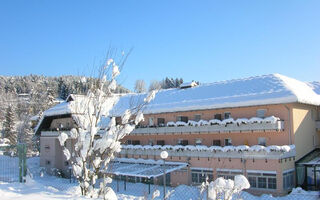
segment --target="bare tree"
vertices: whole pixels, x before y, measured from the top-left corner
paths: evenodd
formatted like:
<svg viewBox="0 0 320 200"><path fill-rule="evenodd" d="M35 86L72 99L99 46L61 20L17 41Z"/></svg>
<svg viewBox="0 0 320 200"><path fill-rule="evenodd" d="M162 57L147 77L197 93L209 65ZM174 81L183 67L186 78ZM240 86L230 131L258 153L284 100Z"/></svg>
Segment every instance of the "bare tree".
<svg viewBox="0 0 320 200"><path fill-rule="evenodd" d="M140 80L136 80L134 90L136 93L142 93L146 92L146 85L144 80L138 79Z"/></svg>
<svg viewBox="0 0 320 200"><path fill-rule="evenodd" d="M59 136L60 145L65 146L65 143L68 138L75 140L74 152L72 154L72 160L70 151L64 147L63 152L67 159L71 161L74 176L76 177L80 184L82 194L91 197L102 197L105 199L112 199L116 196L111 188L105 186L112 180L104 176L99 188L93 188L100 173L105 174L110 162L114 157L115 153L121 150L120 140L134 130L135 126L143 119L142 108L155 97L155 90L149 93L141 104L134 107L126 109L122 114L120 124L116 124L115 116L112 116L107 127L102 127L102 122L110 113L110 112L119 99L119 95L115 94L116 86L116 78L120 73L119 69L123 66L126 58L120 58L119 65L111 58L107 56L106 64L100 69L99 78L90 88L86 96L77 98L70 102L70 107L73 112L73 118L77 124L77 128L72 129L69 134L62 132Z"/></svg>
<svg viewBox="0 0 320 200"><path fill-rule="evenodd" d="M149 91L158 90L162 88L161 86L161 82L160 82L156 80L152 80L149 86Z"/></svg>

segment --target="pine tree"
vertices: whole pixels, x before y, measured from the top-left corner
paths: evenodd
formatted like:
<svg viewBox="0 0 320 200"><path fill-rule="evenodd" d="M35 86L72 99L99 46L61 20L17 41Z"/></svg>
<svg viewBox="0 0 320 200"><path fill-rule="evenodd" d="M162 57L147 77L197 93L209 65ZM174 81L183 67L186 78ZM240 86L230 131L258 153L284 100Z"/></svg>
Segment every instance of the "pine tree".
<svg viewBox="0 0 320 200"><path fill-rule="evenodd" d="M3 125L4 127L4 137L10 140L10 144L13 145L15 145L17 142L17 133L15 129L15 118L14 109L12 105L9 105L6 110L5 116L5 120Z"/></svg>
<svg viewBox="0 0 320 200"><path fill-rule="evenodd" d="M54 104L55 99L53 90L50 88L48 88L47 91L47 98L48 102L47 100L47 106L50 107Z"/></svg>

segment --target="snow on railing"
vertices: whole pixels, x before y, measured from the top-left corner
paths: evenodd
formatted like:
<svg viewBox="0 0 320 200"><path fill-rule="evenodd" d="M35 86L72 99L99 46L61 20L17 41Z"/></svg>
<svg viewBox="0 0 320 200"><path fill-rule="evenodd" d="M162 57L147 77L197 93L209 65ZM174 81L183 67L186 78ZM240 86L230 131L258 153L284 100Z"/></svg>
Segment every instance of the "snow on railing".
<svg viewBox="0 0 320 200"><path fill-rule="evenodd" d="M245 145L235 146L223 146L225 147L217 146L210 146L210 147L203 145L195 145L197 146L189 145L184 146L180 145L163 145L165 146L157 145L152 146L150 145L122 145L122 149L126 149L145 150L164 150L185 151L197 151L218 152L268 152L266 153L275 152L281 152L286 153L295 150L295 145L285 145L281 146L273 145L266 147L259 145L249 146Z"/></svg>
<svg viewBox="0 0 320 200"><path fill-rule="evenodd" d="M235 124L239 125L244 124L265 123L269 123L274 124L278 121L281 119L279 118L274 116L270 116L265 118L253 117L249 119L245 118L239 118L235 120L232 118L225 119L221 121L222 120L216 119L212 119L208 121L204 120L201 120L197 122L195 121L189 120L186 124L186 122L179 121L175 122L171 121L167 123L168 128L169 127L186 126L199 126L216 125L220 125L224 126L228 124Z"/></svg>

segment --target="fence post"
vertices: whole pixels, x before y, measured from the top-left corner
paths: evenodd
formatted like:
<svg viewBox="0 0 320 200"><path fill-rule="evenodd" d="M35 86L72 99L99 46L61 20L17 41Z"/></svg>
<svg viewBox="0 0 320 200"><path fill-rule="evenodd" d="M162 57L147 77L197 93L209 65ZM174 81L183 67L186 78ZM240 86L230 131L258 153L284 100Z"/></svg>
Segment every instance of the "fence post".
<svg viewBox="0 0 320 200"><path fill-rule="evenodd" d="M150 194L151 193L150 188L151 181L149 177L148 180L148 193Z"/></svg>
<svg viewBox="0 0 320 200"><path fill-rule="evenodd" d="M127 186L126 188L127 180L127 176L125 176L124 187L125 192L126 190Z"/></svg>
<svg viewBox="0 0 320 200"><path fill-rule="evenodd" d="M24 183L26 181L25 178L27 174L27 165L26 161L27 147L25 143L23 145L23 171Z"/></svg>
<svg viewBox="0 0 320 200"><path fill-rule="evenodd" d="M22 155L21 148L21 144L17 144L16 146L17 154L18 152L19 166L19 182L22 183Z"/></svg>
<svg viewBox="0 0 320 200"><path fill-rule="evenodd" d="M117 192L119 192L119 178L117 178Z"/></svg>

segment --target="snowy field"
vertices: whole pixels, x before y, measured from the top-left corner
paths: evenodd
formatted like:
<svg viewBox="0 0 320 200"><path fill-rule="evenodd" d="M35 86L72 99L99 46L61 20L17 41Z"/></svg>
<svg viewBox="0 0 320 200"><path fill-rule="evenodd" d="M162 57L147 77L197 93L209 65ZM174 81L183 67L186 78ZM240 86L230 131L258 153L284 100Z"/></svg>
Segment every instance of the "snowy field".
<svg viewBox="0 0 320 200"><path fill-rule="evenodd" d="M88 198L81 197L79 188L76 183L70 183L70 180L46 175L41 176L39 162L39 157L28 159L28 166L33 178L28 177L26 183L21 183L13 182L15 183L0 182L0 199L3 200L15 199L32 200L39 199L43 200L74 199L86 199ZM148 194L148 185L139 183L127 183L127 189L125 192L123 182L119 182L119 191L117 194L119 200L140 200L152 198ZM294 192L287 196L275 198L270 195L263 195L260 197L253 196L243 191L240 195L240 199L257 200L300 200L298 199L311 200L319 199L319 192L306 192L295 188ZM168 187L168 190L172 192L168 200L187 200L191 199L194 200L199 199L199 190L195 187L191 187L183 185L175 188ZM158 190L162 193L163 187L151 185L151 191ZM112 186L115 192L117 189L117 183L113 181ZM3 156L0 156L0 159L4 159Z"/></svg>

